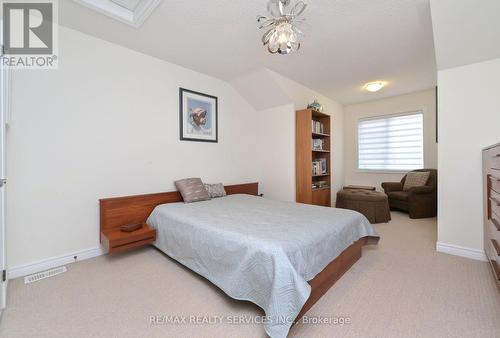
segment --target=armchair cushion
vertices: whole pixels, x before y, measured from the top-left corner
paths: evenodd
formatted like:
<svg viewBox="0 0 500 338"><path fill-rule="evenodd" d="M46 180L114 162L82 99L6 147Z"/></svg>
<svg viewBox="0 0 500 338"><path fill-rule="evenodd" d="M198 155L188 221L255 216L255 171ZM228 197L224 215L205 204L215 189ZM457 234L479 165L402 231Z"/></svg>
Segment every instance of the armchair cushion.
<svg viewBox="0 0 500 338"><path fill-rule="evenodd" d="M430 186L421 186L417 187L413 187L408 190L409 194L428 194L434 192L435 188Z"/></svg>
<svg viewBox="0 0 500 338"><path fill-rule="evenodd" d="M390 200L391 199L402 201L408 201L409 195L409 193L404 191L392 191L387 194Z"/></svg>
<svg viewBox="0 0 500 338"><path fill-rule="evenodd" d="M413 187L421 187L426 185L428 180L429 180L430 172L409 172L406 176L406 177L403 188L404 191L408 191Z"/></svg>

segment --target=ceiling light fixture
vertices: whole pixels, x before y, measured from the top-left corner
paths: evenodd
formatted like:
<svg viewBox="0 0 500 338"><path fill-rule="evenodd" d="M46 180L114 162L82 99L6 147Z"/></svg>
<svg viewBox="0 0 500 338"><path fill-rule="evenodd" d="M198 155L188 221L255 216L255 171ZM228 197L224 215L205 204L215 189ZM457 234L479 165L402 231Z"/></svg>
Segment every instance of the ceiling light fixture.
<svg viewBox="0 0 500 338"><path fill-rule="evenodd" d="M372 92L376 92L380 90L387 85L387 82L383 81L373 81L375 82L366 83L364 86L364 88L368 91Z"/></svg>
<svg viewBox="0 0 500 338"><path fill-rule="evenodd" d="M267 7L271 18L260 15L256 17L259 24L259 29L269 28L262 37L263 44L267 46L268 51L273 54L280 54L285 55L297 50L300 48L300 43L298 40L298 36L303 34L301 30L296 26L306 20L297 18L303 13L307 6L303 1L298 1L287 14L284 10L291 5L291 0L270 0Z"/></svg>

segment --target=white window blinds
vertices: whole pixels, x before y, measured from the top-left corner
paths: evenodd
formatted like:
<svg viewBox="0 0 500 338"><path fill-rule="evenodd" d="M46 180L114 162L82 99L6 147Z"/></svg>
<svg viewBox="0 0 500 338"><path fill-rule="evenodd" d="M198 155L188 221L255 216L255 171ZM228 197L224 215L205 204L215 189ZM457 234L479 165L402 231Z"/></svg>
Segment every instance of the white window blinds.
<svg viewBox="0 0 500 338"><path fill-rule="evenodd" d="M416 112L409 114L360 120L358 124L358 168L369 170L410 170L423 168L424 164L423 143L423 112Z"/></svg>

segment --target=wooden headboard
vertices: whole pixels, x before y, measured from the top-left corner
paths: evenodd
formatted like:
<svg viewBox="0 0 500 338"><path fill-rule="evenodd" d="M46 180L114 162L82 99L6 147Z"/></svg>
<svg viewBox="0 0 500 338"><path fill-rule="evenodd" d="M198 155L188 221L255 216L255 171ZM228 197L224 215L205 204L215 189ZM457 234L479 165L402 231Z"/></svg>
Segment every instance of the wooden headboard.
<svg viewBox="0 0 500 338"><path fill-rule="evenodd" d="M180 202L184 201L178 191L169 192L141 195L100 199L100 231L116 228L126 224L141 223L145 222L155 207L161 204ZM229 195L234 194L243 194L258 195L258 183L242 184L225 186L226 193Z"/></svg>

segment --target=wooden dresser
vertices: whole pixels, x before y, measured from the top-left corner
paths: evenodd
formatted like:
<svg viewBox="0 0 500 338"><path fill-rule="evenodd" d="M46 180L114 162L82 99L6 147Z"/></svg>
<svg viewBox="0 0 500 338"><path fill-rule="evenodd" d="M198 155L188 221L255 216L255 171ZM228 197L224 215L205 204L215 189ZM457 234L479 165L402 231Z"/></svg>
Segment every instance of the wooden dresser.
<svg viewBox="0 0 500 338"><path fill-rule="evenodd" d="M500 143L492 146L488 147L483 150L483 173L484 203L484 247L485 253L491 265L494 277L500 285Z"/></svg>

